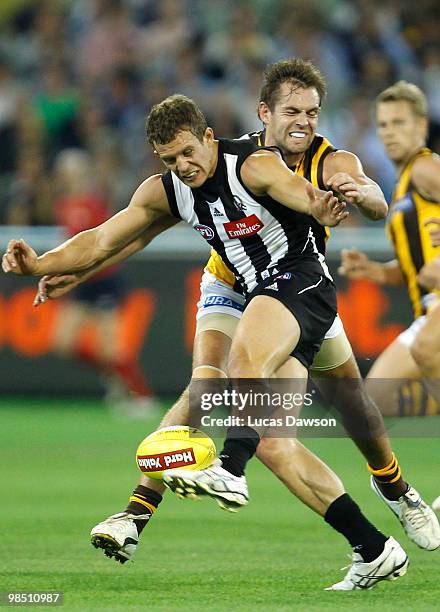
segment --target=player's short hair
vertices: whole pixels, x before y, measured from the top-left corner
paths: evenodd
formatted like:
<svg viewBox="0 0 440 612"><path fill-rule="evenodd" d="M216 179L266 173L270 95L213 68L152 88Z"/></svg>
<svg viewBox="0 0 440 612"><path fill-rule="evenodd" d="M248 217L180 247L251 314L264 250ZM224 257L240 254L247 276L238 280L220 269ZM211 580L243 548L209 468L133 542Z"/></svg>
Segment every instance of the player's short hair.
<svg viewBox="0 0 440 612"><path fill-rule="evenodd" d="M260 94L260 102L265 102L272 111L279 99L280 88L282 84L286 82L291 84L296 87L309 88L313 87L317 90L321 103L326 93L326 83L324 77L317 67L310 62L299 58L286 59L268 65L264 71L263 85Z"/></svg>
<svg viewBox="0 0 440 612"><path fill-rule="evenodd" d="M428 116L428 106L426 96L418 86L404 80L400 80L380 93L376 99L376 107L379 103L388 102L405 101L409 103L414 114L419 116L426 117Z"/></svg>
<svg viewBox="0 0 440 612"><path fill-rule="evenodd" d="M176 94L168 97L159 103L153 106L147 118L146 125L147 136L150 144L166 144L172 141L180 130L189 130L202 142L207 126L207 122L201 110L193 100L181 94Z"/></svg>

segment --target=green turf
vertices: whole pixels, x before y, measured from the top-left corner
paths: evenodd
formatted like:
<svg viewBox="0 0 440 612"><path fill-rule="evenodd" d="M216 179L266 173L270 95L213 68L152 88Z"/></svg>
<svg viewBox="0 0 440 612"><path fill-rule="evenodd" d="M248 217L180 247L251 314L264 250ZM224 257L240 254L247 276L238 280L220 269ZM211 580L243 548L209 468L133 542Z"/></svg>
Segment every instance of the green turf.
<svg viewBox="0 0 440 612"><path fill-rule="evenodd" d="M143 422L123 421L105 412L98 402L70 400L46 402L26 399L0 401L0 522L1 536L0 591L64 591L64 609L93 610L204 611L299 610L438 610L440 598L439 578L440 554L421 551L406 539L396 519L369 490L364 462L348 440L310 440L306 442L341 475L347 488L381 529L398 538L408 551L412 563L407 575L395 583L381 583L374 591L347 593L325 592L322 588L342 578L339 568L349 563L347 543L288 493L279 482L255 460L249 465L248 476L252 498L250 505L235 516L221 511L209 500L197 503L180 501L168 496L143 536L135 561L121 566L89 545L89 529L103 517L122 509L138 475L134 462L135 445L156 426L158 418ZM440 491L438 484L439 439L405 439L394 444L408 476L431 501Z"/></svg>

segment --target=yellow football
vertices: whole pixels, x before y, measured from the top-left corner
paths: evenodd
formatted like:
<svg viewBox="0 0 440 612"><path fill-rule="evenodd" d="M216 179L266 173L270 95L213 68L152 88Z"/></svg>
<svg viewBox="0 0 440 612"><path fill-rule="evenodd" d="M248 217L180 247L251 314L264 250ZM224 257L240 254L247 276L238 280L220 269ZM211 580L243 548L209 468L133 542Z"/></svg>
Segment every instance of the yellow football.
<svg viewBox="0 0 440 612"><path fill-rule="evenodd" d="M216 456L216 448L212 439L200 430L186 426L177 425L160 429L146 437L140 444L136 452L136 463L141 472L149 477L161 480L165 471L178 468L182 469L197 470L206 468L211 464Z"/></svg>

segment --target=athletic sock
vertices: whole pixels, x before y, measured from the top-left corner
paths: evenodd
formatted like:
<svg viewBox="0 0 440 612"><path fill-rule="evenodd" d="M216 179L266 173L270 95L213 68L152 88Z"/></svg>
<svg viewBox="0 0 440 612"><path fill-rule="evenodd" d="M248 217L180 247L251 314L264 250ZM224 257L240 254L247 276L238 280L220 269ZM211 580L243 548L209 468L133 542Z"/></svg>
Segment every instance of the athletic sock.
<svg viewBox="0 0 440 612"><path fill-rule="evenodd" d="M368 520L362 513L359 507L349 495L345 493L334 501L329 507L324 517L325 521L348 540L352 548L362 556L364 562L368 563L374 560L383 552L385 543L388 538L373 525Z"/></svg>
<svg viewBox="0 0 440 612"><path fill-rule="evenodd" d="M243 475L247 463L255 453L260 439L259 435L253 428L246 426L228 428L227 435L223 449L219 456L222 462L222 467L229 472L238 477Z"/></svg>
<svg viewBox="0 0 440 612"><path fill-rule="evenodd" d="M392 461L386 466L379 469L374 469L368 463L367 466L369 472L373 475L374 479L384 496L391 501L396 500L408 490L409 486L401 475L401 470L396 456L392 452Z"/></svg>
<svg viewBox="0 0 440 612"><path fill-rule="evenodd" d="M125 512L135 515L144 515L149 513L151 514L149 518L145 519L134 520L139 536L142 531L162 500L162 495L154 490L139 484L129 499L129 502L125 510Z"/></svg>

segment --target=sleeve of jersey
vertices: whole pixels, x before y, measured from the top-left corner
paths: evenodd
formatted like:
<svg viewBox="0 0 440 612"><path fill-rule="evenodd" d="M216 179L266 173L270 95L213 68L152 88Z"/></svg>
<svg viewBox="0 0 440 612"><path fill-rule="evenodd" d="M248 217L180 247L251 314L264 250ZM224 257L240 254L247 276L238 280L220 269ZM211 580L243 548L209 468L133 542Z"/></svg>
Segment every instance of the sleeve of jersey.
<svg viewBox="0 0 440 612"><path fill-rule="evenodd" d="M163 174L161 178L164 186L170 208L173 215L180 220L182 218L178 208L174 187L172 178L171 171L167 171L167 172Z"/></svg>
<svg viewBox="0 0 440 612"><path fill-rule="evenodd" d="M239 157L236 168L237 177L241 180L241 168L243 164L250 155L257 151L262 150L267 150L272 152L278 155L284 162L284 158L282 152L278 147L274 146L260 146L256 145L253 141L249 139L253 146L254 147L250 147Z"/></svg>

